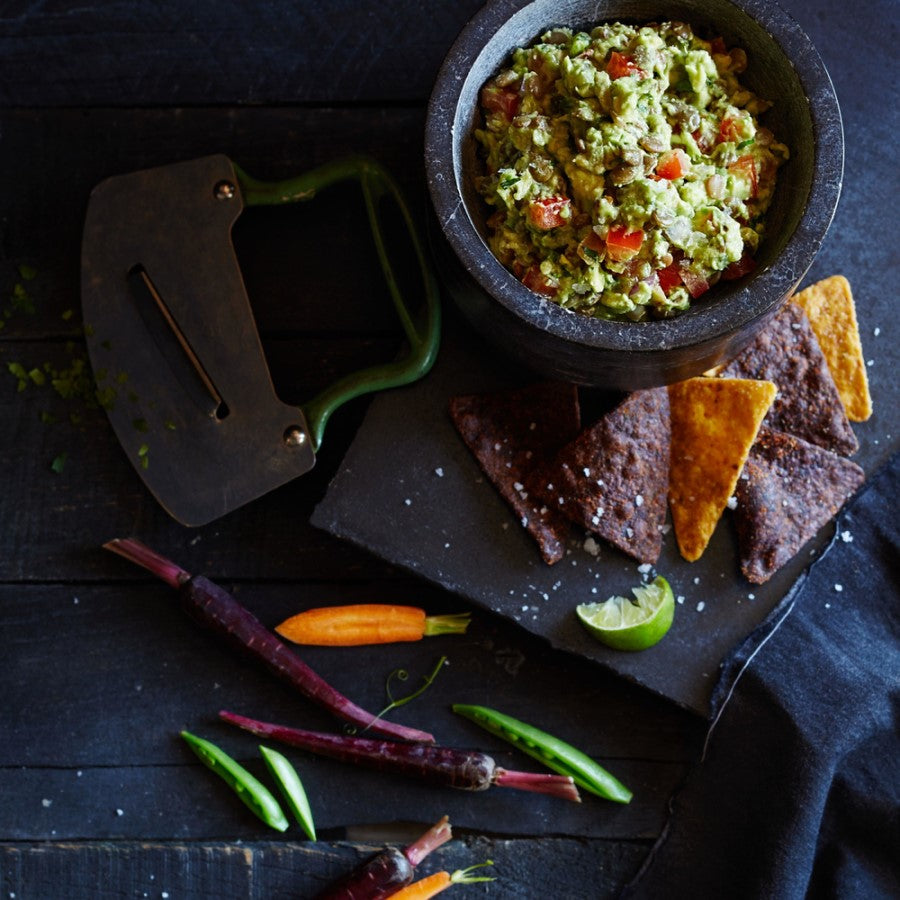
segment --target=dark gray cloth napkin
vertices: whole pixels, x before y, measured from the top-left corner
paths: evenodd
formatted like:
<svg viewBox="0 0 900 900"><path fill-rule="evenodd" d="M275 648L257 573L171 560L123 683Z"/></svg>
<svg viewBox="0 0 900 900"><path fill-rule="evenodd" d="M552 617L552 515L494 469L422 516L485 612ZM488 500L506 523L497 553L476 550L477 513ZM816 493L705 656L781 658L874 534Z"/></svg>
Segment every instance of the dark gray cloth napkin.
<svg viewBox="0 0 900 900"><path fill-rule="evenodd" d="M747 898L771 900L802 898L900 898L900 553L898 549L900 455L894 456L840 516L832 547L809 570L763 624L727 660L713 700L712 722L701 761L673 800L668 826L639 874L625 892L627 898Z"/></svg>

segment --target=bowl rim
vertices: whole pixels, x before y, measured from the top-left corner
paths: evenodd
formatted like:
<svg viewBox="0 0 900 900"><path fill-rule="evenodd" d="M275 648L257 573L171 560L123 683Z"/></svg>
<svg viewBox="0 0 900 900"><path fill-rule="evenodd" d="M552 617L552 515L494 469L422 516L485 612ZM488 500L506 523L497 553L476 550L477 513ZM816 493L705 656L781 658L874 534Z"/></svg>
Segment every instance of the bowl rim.
<svg viewBox="0 0 900 900"><path fill-rule="evenodd" d="M440 68L427 107L425 130L425 165L429 191L440 230L464 268L484 292L522 322L565 341L589 348L643 353L699 346L723 339L755 321L766 321L795 289L814 260L837 209L843 177L844 153L843 128L839 104L830 76L813 43L798 23L772 0L724 0L760 24L795 70L807 100L813 134L813 169L808 196L801 217L777 259L777 279L772 277L773 265L759 268L732 292L727 308L717 311L716 304L695 304L676 318L638 322L597 319L568 310L526 288L494 256L475 227L461 193L454 149L454 131L461 92L475 60L500 28L512 16L544 0L490 0L467 23L449 49ZM606 15L599 11L595 20L614 20L615 10ZM769 279L781 285L772 292L764 289ZM703 327L693 324L702 316Z"/></svg>

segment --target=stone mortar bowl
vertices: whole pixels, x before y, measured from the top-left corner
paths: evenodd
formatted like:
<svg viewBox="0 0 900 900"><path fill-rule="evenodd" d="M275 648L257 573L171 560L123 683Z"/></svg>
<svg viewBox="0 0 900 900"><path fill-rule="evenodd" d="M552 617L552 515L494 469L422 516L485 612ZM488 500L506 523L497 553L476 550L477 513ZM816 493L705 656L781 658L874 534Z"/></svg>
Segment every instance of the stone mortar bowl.
<svg viewBox="0 0 900 900"><path fill-rule="evenodd" d="M667 384L699 374L731 358L747 345L797 287L822 244L838 203L843 171L843 132L839 107L829 75L810 40L796 22L769 0L492 0L464 27L441 67L429 102L425 134L425 165L435 217L432 222L433 245L444 282L468 322L489 341L541 375L589 386L628 391ZM480 116L478 97L481 86L504 65L514 47L529 45L548 28L561 25L586 29L605 21L641 22L683 20L704 36L722 35L727 46L742 46L750 59L741 84L775 104L761 119L790 150L791 158L780 168L775 195L767 213L766 232L756 256L757 270L737 281L721 282L677 318L643 322L608 321L569 312L526 288L496 259L486 244L487 209L473 182L482 169L473 133Z"/></svg>

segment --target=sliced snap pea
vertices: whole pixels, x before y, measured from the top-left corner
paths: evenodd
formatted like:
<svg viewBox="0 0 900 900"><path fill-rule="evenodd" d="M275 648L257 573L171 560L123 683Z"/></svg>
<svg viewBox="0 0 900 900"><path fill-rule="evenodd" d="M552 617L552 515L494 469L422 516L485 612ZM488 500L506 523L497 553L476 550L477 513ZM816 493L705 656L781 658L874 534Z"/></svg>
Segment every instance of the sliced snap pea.
<svg viewBox="0 0 900 900"><path fill-rule="evenodd" d="M622 803L629 803L633 793L601 766L581 751L567 743L532 726L490 708L475 705L453 704L453 711L469 719L499 737L509 742L557 773L570 776L578 786L602 798Z"/></svg>
<svg viewBox="0 0 900 900"><path fill-rule="evenodd" d="M305 790L298 774L289 760L280 753L264 746L260 745L259 749L267 766L278 784L292 813L307 835L313 842L317 839L311 810Z"/></svg>
<svg viewBox="0 0 900 900"><path fill-rule="evenodd" d="M250 773L213 743L185 731L181 731L181 736L203 763L226 782L250 810L269 826L280 831L285 831L288 827L289 823L277 801L270 791Z"/></svg>

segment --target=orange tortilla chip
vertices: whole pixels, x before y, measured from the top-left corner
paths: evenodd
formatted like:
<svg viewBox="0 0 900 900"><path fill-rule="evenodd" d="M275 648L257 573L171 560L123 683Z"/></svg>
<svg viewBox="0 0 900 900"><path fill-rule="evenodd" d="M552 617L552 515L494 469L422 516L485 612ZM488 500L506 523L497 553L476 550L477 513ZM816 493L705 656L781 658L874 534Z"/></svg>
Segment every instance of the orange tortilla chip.
<svg viewBox="0 0 900 900"><path fill-rule="evenodd" d="M866 421L873 413L853 297L849 283L842 275L835 275L818 282L796 294L791 300L803 308L825 357L849 420L859 422Z"/></svg>
<svg viewBox="0 0 900 900"><path fill-rule="evenodd" d="M772 382L735 378L713 378L697 377L669 386L671 425L671 451L669 501L677 542L682 556L689 561L695 561L702 555L729 500L733 496L738 479L761 424L777 393L777 388Z"/></svg>

